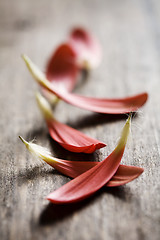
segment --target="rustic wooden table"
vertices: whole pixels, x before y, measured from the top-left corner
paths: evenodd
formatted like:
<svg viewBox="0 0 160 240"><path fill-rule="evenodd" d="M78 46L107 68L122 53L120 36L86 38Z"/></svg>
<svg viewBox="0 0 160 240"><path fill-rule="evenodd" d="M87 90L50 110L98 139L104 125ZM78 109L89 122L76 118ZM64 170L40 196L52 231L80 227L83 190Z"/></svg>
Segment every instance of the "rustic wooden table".
<svg viewBox="0 0 160 240"><path fill-rule="evenodd" d="M75 1L71 0L62 1L36 0L32 1L18 0L12 1L0 0L0 7L0 120L0 240L26 240L31 239L72 240L133 240L137 239L158 240L160 235L160 192L159 179L160 113L159 108L160 96L160 0L141 0L137 1L121 0L106 1L90 0ZM73 154L63 149L57 144L50 140L47 129L35 101L34 93L38 87L32 79L20 57L21 53L25 53L44 70L47 59L58 44L64 41L70 28L78 25L84 26L95 34L101 43L103 50L103 60L101 66L91 72L87 81L77 87L76 92L84 95L102 97L121 97L142 92L148 91L150 98L146 105L140 109L137 115L132 122L132 133L130 141L123 158L123 164L134 165L144 167L145 171L138 179L122 187L103 189L93 197L79 204L62 206L56 206L48 202L45 198L51 191L58 188L70 180L40 161L32 157L27 151L18 138L18 134L29 140L36 138L38 144L48 147L54 155L64 159L93 160L103 160L114 148L125 120L126 116L111 116L96 114L73 107L61 102L55 110L55 115L59 120L107 143L107 147L91 155L79 154Z"/></svg>

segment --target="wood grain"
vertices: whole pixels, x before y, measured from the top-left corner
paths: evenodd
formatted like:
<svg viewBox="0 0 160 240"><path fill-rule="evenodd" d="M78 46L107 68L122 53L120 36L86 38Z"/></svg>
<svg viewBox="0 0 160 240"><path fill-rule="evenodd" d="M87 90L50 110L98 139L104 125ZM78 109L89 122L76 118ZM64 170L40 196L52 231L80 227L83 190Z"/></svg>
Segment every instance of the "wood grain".
<svg viewBox="0 0 160 240"><path fill-rule="evenodd" d="M36 0L32 1L18 0L12 1L0 0L0 108L1 112L0 125L0 240L11 240L45 239L54 240L122 240L131 239L158 240L160 235L160 187L159 183L160 137L160 113L159 108L160 96L159 92L160 88L160 2L156 0L141 0L137 1L121 0L106 1L90 0L75 1L71 0L62 1ZM81 203L67 206L57 206L48 203L44 196L66 183L70 179L63 176L38 160L29 155L25 148L19 140L17 135L21 135L28 140L36 138L38 144L48 147L54 155L65 159L92 160L102 160L113 150L125 120L125 116L105 116L88 112L61 102L55 110L56 117L61 121L107 143L107 147L98 151L92 155L73 154L63 149L49 138L46 126L36 105L34 94L38 87L32 79L20 57L21 53L25 53L44 70L47 59L58 44L64 41L70 28L77 25L81 25L91 30L101 42L103 49L103 61L100 67L91 72L86 82L77 87L76 92L84 95L102 97L119 97L139 93L143 91L148 91L150 96L148 103L140 110L132 122L132 136L123 159L122 163L144 167L145 171L141 177L123 187L103 189L93 197Z"/></svg>

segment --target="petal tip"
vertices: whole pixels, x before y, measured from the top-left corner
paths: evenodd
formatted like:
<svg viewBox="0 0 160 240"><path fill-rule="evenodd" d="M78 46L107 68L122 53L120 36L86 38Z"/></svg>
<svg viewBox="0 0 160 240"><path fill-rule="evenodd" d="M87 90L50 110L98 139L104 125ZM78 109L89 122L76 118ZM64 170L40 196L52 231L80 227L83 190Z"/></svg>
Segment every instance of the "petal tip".
<svg viewBox="0 0 160 240"><path fill-rule="evenodd" d="M25 54L21 54L21 58L25 61L26 64L28 64L30 60L28 56Z"/></svg>
<svg viewBox="0 0 160 240"><path fill-rule="evenodd" d="M139 171L141 175L144 171L144 168L140 168L140 171Z"/></svg>
<svg viewBox="0 0 160 240"><path fill-rule="evenodd" d="M45 199L53 203L54 203L54 201L52 197L52 196L51 192L48 196L47 195Z"/></svg>
<svg viewBox="0 0 160 240"><path fill-rule="evenodd" d="M24 137L19 136L20 139L27 147L29 143L23 138Z"/></svg>
<svg viewBox="0 0 160 240"><path fill-rule="evenodd" d="M96 149L94 150L98 150L99 149L107 146L107 144L101 142L96 145Z"/></svg>
<svg viewBox="0 0 160 240"><path fill-rule="evenodd" d="M146 92L143 93L144 103L148 100L149 96L150 95Z"/></svg>
<svg viewBox="0 0 160 240"><path fill-rule="evenodd" d="M51 120L53 119L53 115L51 107L49 103L40 93L40 92L37 91L35 94L36 100L39 107L43 115L46 120Z"/></svg>
<svg viewBox="0 0 160 240"><path fill-rule="evenodd" d="M148 93L147 92L143 92L145 93L140 94L141 100L141 105L139 106L143 106L147 101L149 97Z"/></svg>

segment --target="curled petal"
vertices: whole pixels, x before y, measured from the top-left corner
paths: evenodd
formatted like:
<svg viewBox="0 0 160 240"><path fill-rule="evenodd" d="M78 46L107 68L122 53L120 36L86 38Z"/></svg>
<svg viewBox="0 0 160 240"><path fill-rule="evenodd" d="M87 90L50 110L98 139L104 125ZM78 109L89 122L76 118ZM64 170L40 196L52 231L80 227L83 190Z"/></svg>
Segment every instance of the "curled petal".
<svg viewBox="0 0 160 240"><path fill-rule="evenodd" d="M103 143L86 135L81 132L66 125L61 123L54 120L50 121L47 122L47 123L50 135L56 141L63 147L68 150L72 152L77 152L92 153L98 149L99 149L106 146L107 145Z"/></svg>
<svg viewBox="0 0 160 240"><path fill-rule="evenodd" d="M68 42L60 45L53 54L49 60L47 64L46 73L46 77L49 81L53 83L56 88L68 91L72 91L75 86L77 79L78 74L80 69L85 68L90 69L88 68L94 67L98 65L101 59L101 49L99 44L97 40L90 33L85 30L81 28L75 28L71 31Z"/></svg>
<svg viewBox="0 0 160 240"><path fill-rule="evenodd" d="M103 143L86 135L79 131L68 126L57 121L53 116L52 110L49 104L46 100L41 94L37 93L36 96L37 102L40 109L45 119L48 126L48 129L51 137L63 147L68 150L72 152L77 152L92 153L98 149L102 148L103 147L107 145Z"/></svg>
<svg viewBox="0 0 160 240"><path fill-rule="evenodd" d="M78 95L63 91L60 91L52 86L48 80L47 80L43 74L38 68L28 57L24 56L23 55L23 59L24 59L29 70L36 81L43 87L47 90L59 97L61 99L68 103L81 108L84 109L95 112L107 114L119 114L133 112L137 110L139 108L144 105L148 98L148 94L147 93L143 93L133 96L124 98L114 99L103 99L87 97Z"/></svg>
<svg viewBox="0 0 160 240"><path fill-rule="evenodd" d="M129 133L130 129L131 120L131 116L130 115L122 131L121 137L116 148L114 150L107 158L95 166L84 173L80 175L52 193L47 196L47 199L52 202L58 204L71 203L80 201L88 197L93 194L106 184L113 177L117 170L120 164L121 158L122 158L125 147Z"/></svg>
<svg viewBox="0 0 160 240"><path fill-rule="evenodd" d="M123 185L133 180L139 176L143 173L144 169L139 167L133 166L120 165L116 173L110 180L107 184L108 187L114 187Z"/></svg>
<svg viewBox="0 0 160 240"><path fill-rule="evenodd" d="M68 91L72 91L73 87L74 88L79 71L79 69L77 65L76 64L76 55L72 48L69 44L66 43L59 46L53 55L50 59L47 65L46 74L47 79L51 82L56 89L64 90Z"/></svg>

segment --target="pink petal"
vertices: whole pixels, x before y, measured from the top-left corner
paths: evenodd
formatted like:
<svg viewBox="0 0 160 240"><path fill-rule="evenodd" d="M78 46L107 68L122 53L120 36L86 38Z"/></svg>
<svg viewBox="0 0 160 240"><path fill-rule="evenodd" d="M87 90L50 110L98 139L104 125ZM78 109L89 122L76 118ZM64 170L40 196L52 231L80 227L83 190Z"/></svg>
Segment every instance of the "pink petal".
<svg viewBox="0 0 160 240"><path fill-rule="evenodd" d="M78 62L85 66L92 67L98 66L101 60L101 56L102 54L100 45L94 36L83 28L75 28L71 31L69 39L69 44L71 45L75 52L77 57Z"/></svg>
<svg viewBox="0 0 160 240"><path fill-rule="evenodd" d="M56 141L63 147L68 150L72 152L77 152L92 153L98 149L99 149L106 146L107 145L95 139L91 138L79 131L68 126L57 121L53 119L50 120L49 119L47 123L49 131L49 132L52 138Z"/></svg>
<svg viewBox="0 0 160 240"><path fill-rule="evenodd" d="M73 89L77 80L78 72L79 74L79 69L76 63L76 55L74 51L70 45L66 43L59 46L50 59L47 65L46 76L49 81L58 89L60 89L70 91Z"/></svg>

